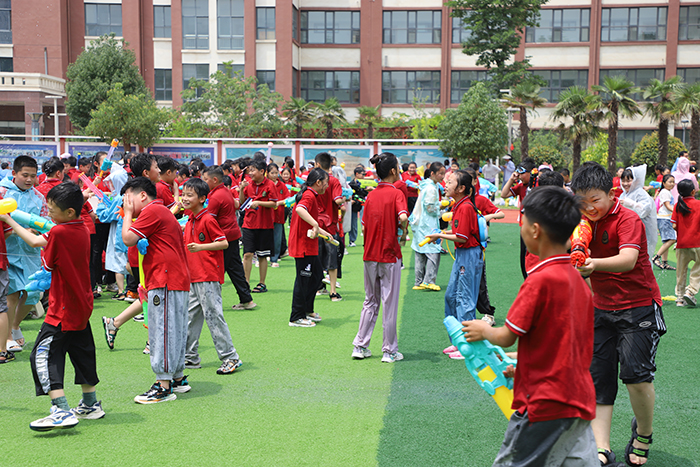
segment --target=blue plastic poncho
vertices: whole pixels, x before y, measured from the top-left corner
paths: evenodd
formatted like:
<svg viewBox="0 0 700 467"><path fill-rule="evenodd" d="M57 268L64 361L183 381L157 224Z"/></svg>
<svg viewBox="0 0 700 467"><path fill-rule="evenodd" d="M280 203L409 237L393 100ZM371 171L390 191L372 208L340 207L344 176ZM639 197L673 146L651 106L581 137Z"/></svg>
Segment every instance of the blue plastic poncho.
<svg viewBox="0 0 700 467"><path fill-rule="evenodd" d="M411 246L414 251L425 254L440 253L441 249L439 242L435 242L427 244L421 247L419 244L428 234L432 233L435 229L439 229L440 202L437 185L430 179L425 179L420 182L419 187L420 192L413 211L409 218L409 222L413 233Z"/></svg>

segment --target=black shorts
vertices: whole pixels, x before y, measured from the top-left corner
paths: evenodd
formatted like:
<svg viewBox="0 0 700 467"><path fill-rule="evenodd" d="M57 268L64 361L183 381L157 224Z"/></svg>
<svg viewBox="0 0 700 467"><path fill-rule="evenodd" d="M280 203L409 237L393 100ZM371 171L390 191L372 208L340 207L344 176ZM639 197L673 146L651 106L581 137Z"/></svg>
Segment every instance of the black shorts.
<svg viewBox="0 0 700 467"><path fill-rule="evenodd" d="M319 239L319 254L324 271L325 270L337 270L339 266L339 261L338 257L339 253L339 247L327 242L322 239ZM340 236L336 234L332 236L336 240L340 242Z"/></svg>
<svg viewBox="0 0 700 467"><path fill-rule="evenodd" d="M666 332L662 309L653 301L651 305L616 311L604 311L596 308L594 316L594 352L590 370L596 390L596 403L603 405L614 405L618 387L618 367L620 380L625 384L635 384L653 381L656 369L655 358L660 336Z"/></svg>
<svg viewBox="0 0 700 467"><path fill-rule="evenodd" d="M243 253L254 253L259 257L267 257L271 256L271 251L274 245L274 229L252 229L242 228L242 233Z"/></svg>
<svg viewBox="0 0 700 467"><path fill-rule="evenodd" d="M60 326L53 326L44 322L37 337L35 345L30 356L30 360L37 396L47 395L50 390L64 389L65 357L67 352L70 358L75 371L75 384L85 384L93 386L99 382L96 370L95 345L89 321L84 330L63 332Z"/></svg>

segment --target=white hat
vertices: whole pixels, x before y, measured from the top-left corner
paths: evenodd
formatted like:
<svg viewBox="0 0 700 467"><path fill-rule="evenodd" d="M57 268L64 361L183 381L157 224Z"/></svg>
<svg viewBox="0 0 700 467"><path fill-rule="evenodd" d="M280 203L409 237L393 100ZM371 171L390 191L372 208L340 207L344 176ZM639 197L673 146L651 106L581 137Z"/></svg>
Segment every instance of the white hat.
<svg viewBox="0 0 700 467"><path fill-rule="evenodd" d="M511 159L511 156L510 155L507 155L503 156L503 159Z"/></svg>

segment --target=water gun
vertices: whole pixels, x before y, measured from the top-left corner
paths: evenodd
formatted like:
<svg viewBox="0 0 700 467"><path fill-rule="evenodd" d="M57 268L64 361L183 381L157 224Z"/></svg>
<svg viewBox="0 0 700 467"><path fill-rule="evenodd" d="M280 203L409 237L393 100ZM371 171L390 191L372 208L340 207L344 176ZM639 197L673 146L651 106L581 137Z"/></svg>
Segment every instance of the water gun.
<svg viewBox="0 0 700 467"><path fill-rule="evenodd" d="M290 208L294 206L296 203L296 194L295 196L291 196L285 199L284 201L284 205L286 208Z"/></svg>
<svg viewBox="0 0 700 467"><path fill-rule="evenodd" d="M440 203L442 208L449 208L455 205L455 203L454 199L450 198L448 199L442 199Z"/></svg>
<svg viewBox="0 0 700 467"><path fill-rule="evenodd" d="M249 198L246 199L240 207L239 210L244 211L250 208L251 202L252 204L253 199L249 197Z"/></svg>
<svg viewBox="0 0 700 467"><path fill-rule="evenodd" d="M415 182L410 180L406 180L405 183L407 187L418 190L419 189L419 185Z"/></svg>
<svg viewBox="0 0 700 467"><path fill-rule="evenodd" d="M301 176L296 176L296 180L298 184L302 185L306 183L306 180L300 177Z"/></svg>
<svg viewBox="0 0 700 467"><path fill-rule="evenodd" d="M287 189L292 192L298 192L300 191L300 187L293 186L289 184L286 184Z"/></svg>
<svg viewBox="0 0 700 467"><path fill-rule="evenodd" d="M375 180L371 179L356 179L357 183L364 189L368 188L369 187L377 187L379 183Z"/></svg>
<svg viewBox="0 0 700 467"><path fill-rule="evenodd" d="M179 219L178 222L180 225L180 226L184 228L187 223L189 219L189 216L185 215Z"/></svg>
<svg viewBox="0 0 700 467"><path fill-rule="evenodd" d="M138 263L140 274L140 283L137 289L140 301L141 301L144 318L144 327L148 328L148 292L145 286L145 273L143 267L143 260L145 253L146 255L149 243L147 239L143 238L137 242L138 256Z"/></svg>
<svg viewBox="0 0 700 467"><path fill-rule="evenodd" d="M28 227L36 230L42 233L47 233L55 224L51 221L43 217L34 214L30 214L20 210L15 209L12 213L11 216L15 221Z"/></svg>
<svg viewBox="0 0 700 467"><path fill-rule="evenodd" d="M83 173L78 177L90 191L98 198L100 202L103 202L107 196L107 195L94 185L94 183Z"/></svg>
<svg viewBox="0 0 700 467"><path fill-rule="evenodd" d="M426 245L431 242L431 238L428 236L427 236L419 243L419 247L422 247ZM434 229L430 234L439 233L443 232L439 229ZM440 242L441 239L438 239L437 242Z"/></svg>
<svg viewBox="0 0 700 467"><path fill-rule="evenodd" d="M441 217L444 222L451 222L453 217L453 212L449 211L451 212L447 212L443 213Z"/></svg>
<svg viewBox="0 0 700 467"><path fill-rule="evenodd" d="M571 261L573 266L577 268L583 266L588 255L589 246L592 239L592 227L589 221L584 216L574 230L571 237Z"/></svg>
<svg viewBox="0 0 700 467"><path fill-rule="evenodd" d="M0 215L8 214L16 210L17 208L17 203L15 199L11 198L8 198L0 200Z"/></svg>
<svg viewBox="0 0 700 467"><path fill-rule="evenodd" d="M43 268L28 277L29 283L27 283L24 289L28 292L44 292L50 288L52 276L51 272L47 271L47 270Z"/></svg>
<svg viewBox="0 0 700 467"><path fill-rule="evenodd" d="M99 220L103 223L109 223L114 221L123 216L122 201L122 197L121 195L111 198L105 195L104 200L99 204L95 210L95 212Z"/></svg>
<svg viewBox="0 0 700 467"><path fill-rule="evenodd" d="M113 162L111 159L115 150L119 143L118 139L113 139L110 144L110 147L108 151L107 156L103 161L101 165L100 170L99 177L102 178L104 177L104 173L110 170L113 164Z"/></svg>
<svg viewBox="0 0 700 467"><path fill-rule="evenodd" d="M339 246L339 242L332 237L327 236L319 233L318 237L331 244L335 246ZM313 237L313 230L309 229L307 233L307 234L310 238Z"/></svg>
<svg viewBox="0 0 700 467"><path fill-rule="evenodd" d="M661 182L655 181L651 181L649 184L649 186L655 189L660 189L661 187Z"/></svg>
<svg viewBox="0 0 700 467"><path fill-rule="evenodd" d="M502 348L491 344L487 341L467 342L461 330L462 326L457 319L452 316L447 316L443 322L453 344L465 358L465 365L481 388L491 395L508 420L515 411L511 408L513 401L513 379L505 377L503 373L509 365L516 365L517 361L506 356Z"/></svg>
<svg viewBox="0 0 700 467"><path fill-rule="evenodd" d="M437 187L440 193L441 194L445 195L445 189L443 185L439 184L437 184Z"/></svg>
<svg viewBox="0 0 700 467"><path fill-rule="evenodd" d="M348 200L352 198L354 192L353 191L351 188L342 188L342 196L347 200Z"/></svg>
<svg viewBox="0 0 700 467"><path fill-rule="evenodd" d="M366 199L361 197L360 196L355 194L355 195L351 198L357 201L363 206L366 201Z"/></svg>

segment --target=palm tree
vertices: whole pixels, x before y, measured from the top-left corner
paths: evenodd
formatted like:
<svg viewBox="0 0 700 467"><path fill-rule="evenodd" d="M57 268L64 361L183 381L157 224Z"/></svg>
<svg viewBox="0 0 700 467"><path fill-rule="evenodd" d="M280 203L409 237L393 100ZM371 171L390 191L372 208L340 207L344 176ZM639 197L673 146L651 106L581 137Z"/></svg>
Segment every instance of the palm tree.
<svg viewBox="0 0 700 467"><path fill-rule="evenodd" d="M668 159L668 123L677 119L677 115L673 98L673 92L679 89L682 84L682 79L678 76L674 76L664 81L656 79L651 79L649 84L644 91L643 97L647 101L644 105L645 113L651 118L652 122L658 122L659 148L659 154L658 163L662 165L667 165Z"/></svg>
<svg viewBox="0 0 700 467"><path fill-rule="evenodd" d="M622 76L605 76L603 85L595 85L590 88L594 91L599 93L591 99L590 109L604 112L603 118L608 122L608 170L613 174L616 170L616 159L617 139L619 123L619 114L630 118L641 114L638 104L631 96L641 90L635 86L633 82Z"/></svg>
<svg viewBox="0 0 700 467"><path fill-rule="evenodd" d="M548 101L540 96L540 86L531 82L525 82L516 85L510 89L511 94L503 96L506 102L510 105L519 109L519 113L520 121L519 125L521 142L521 159L528 157L529 147L527 115L529 108L534 112L538 108L543 107Z"/></svg>
<svg viewBox="0 0 700 467"><path fill-rule="evenodd" d="M333 127L336 122L346 122L345 114L343 109L337 98L333 97L328 99L322 104L318 104L316 108L316 117L320 122L326 126L326 139L333 139Z"/></svg>
<svg viewBox="0 0 700 467"><path fill-rule="evenodd" d="M359 106L358 109L359 115L358 122L362 124L366 124L367 128L365 138L369 139L373 138L374 125L380 123L382 119L380 111L380 106L375 107L369 106Z"/></svg>
<svg viewBox="0 0 700 467"><path fill-rule="evenodd" d="M674 99L677 110L681 115L689 115L691 125L690 129L689 148L689 155L692 160L696 161L700 161L700 81L690 85L685 85L681 86L674 91Z"/></svg>
<svg viewBox="0 0 700 467"><path fill-rule="evenodd" d="M296 126L296 138L302 138L302 130L303 124L313 121L315 115L313 102L308 102L301 98L291 97L289 101L285 103L282 109L285 117Z"/></svg>
<svg viewBox="0 0 700 467"><path fill-rule="evenodd" d="M580 165L582 145L595 138L600 131L597 124L602 118L602 114L598 111L588 109L593 95L586 88L578 86L572 86L560 93L558 102L551 117L554 120L571 119L572 123L568 127L563 121L558 127L561 132L562 137L571 141L573 145L572 172L576 172Z"/></svg>

